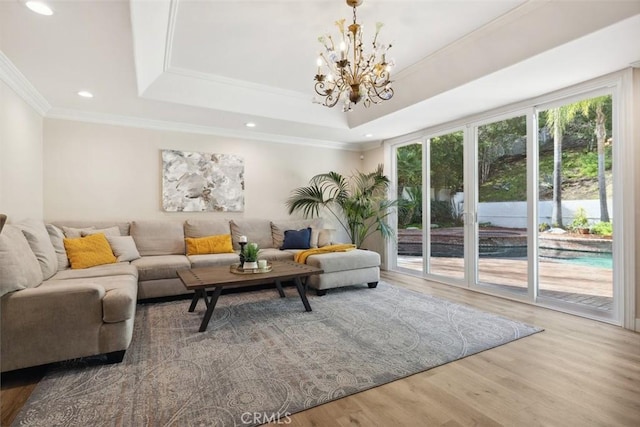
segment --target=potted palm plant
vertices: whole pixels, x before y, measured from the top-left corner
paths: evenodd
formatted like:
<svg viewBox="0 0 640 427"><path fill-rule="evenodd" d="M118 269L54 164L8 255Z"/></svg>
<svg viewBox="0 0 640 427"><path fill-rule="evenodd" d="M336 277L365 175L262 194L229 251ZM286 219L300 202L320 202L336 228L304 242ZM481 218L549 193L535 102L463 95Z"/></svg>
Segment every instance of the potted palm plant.
<svg viewBox="0 0 640 427"><path fill-rule="evenodd" d="M344 176L336 172L330 172L317 175L311 178L308 186L294 189L286 203L290 213L301 212L305 218L313 218L319 216L321 208L325 209L336 219L346 232L353 244L360 247L368 237L379 231L384 239L393 238L393 229L387 224L386 219L391 212L391 208L396 205L396 201L386 199L390 181L383 173L383 165L379 164L374 172L365 173L357 171L348 179Z"/></svg>

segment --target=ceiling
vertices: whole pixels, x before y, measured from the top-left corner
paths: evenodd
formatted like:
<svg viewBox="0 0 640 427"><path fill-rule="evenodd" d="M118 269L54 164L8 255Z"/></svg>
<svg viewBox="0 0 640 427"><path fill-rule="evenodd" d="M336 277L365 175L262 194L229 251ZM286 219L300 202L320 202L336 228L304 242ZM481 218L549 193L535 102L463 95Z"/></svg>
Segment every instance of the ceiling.
<svg viewBox="0 0 640 427"><path fill-rule="evenodd" d="M359 150L383 140L529 98L627 67L640 59L640 1L459 0L388 1L366 0L358 10L358 22L363 24L365 41L370 40L376 20L384 23L380 38L393 46L390 53L396 64L393 75L394 99L367 109L358 104L352 112L343 113L339 105L331 109L312 102L315 60L320 49L317 36L334 32L333 22L341 18L351 19L351 10L342 0L322 1L163 0L47 1L55 13L50 17L34 14L19 0L0 0L0 75L48 117L186 131ZM79 97L79 89L94 93L92 100ZM245 128L246 122L255 122L256 128Z"/></svg>

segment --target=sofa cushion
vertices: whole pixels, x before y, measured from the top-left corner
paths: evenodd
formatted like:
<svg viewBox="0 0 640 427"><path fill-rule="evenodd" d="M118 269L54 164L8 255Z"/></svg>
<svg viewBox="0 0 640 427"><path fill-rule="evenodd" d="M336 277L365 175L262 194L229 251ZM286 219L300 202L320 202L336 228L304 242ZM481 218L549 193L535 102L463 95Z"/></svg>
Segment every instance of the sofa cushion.
<svg viewBox="0 0 640 427"><path fill-rule="evenodd" d="M112 276L120 276L127 275L137 279L138 277L138 270L133 266L128 263L113 263L82 269L68 269L60 271L49 280L58 280L79 279Z"/></svg>
<svg viewBox="0 0 640 427"><path fill-rule="evenodd" d="M116 226L112 226L112 227L96 229L88 230L81 230L81 236L84 237L90 235L103 233L106 236L121 236L120 229Z"/></svg>
<svg viewBox="0 0 640 427"><path fill-rule="evenodd" d="M282 247L284 240L284 232L287 230L297 230L310 227L312 229L312 233L310 241L310 247L317 247L318 234L322 224L322 219L289 219L287 220L272 221L271 224L273 247L278 248Z"/></svg>
<svg viewBox="0 0 640 427"><path fill-rule="evenodd" d="M268 248L259 250L258 259L264 259L270 261L293 261L293 256L294 251L275 249L277 248Z"/></svg>
<svg viewBox="0 0 640 427"><path fill-rule="evenodd" d="M356 249L345 252L332 252L313 255L309 256L306 261L307 264L323 269L324 273L328 273L352 270L373 267L379 267L380 263L380 255L376 252L367 250Z"/></svg>
<svg viewBox="0 0 640 427"><path fill-rule="evenodd" d="M284 240L282 245L279 249L310 249L311 233L312 229L309 227L304 229L298 230L285 230L284 235Z"/></svg>
<svg viewBox="0 0 640 427"><path fill-rule="evenodd" d="M28 219L14 225L21 229L38 261L43 274L43 280L47 280L57 272L58 268L58 261L56 253L46 228L45 224L41 221Z"/></svg>
<svg viewBox="0 0 640 427"><path fill-rule="evenodd" d="M229 253L234 253L230 234L221 234L223 235L218 235L196 238L185 238L186 248L187 255L216 254Z"/></svg>
<svg viewBox="0 0 640 427"><path fill-rule="evenodd" d="M46 228L55 251L58 263L58 270L62 270L66 269L70 267L63 241L65 237L63 231L55 225L51 224L47 224Z"/></svg>
<svg viewBox="0 0 640 427"><path fill-rule="evenodd" d="M193 255L189 255L188 258L190 262L194 268L201 267L222 266L226 265L230 265L239 263L239 257L237 253L226 253L222 254L213 254Z"/></svg>
<svg viewBox="0 0 640 427"><path fill-rule="evenodd" d="M141 256L170 255L185 255L184 229L182 222L170 221L153 221L135 221L131 223L130 232L135 241L138 250Z"/></svg>
<svg viewBox="0 0 640 427"><path fill-rule="evenodd" d="M76 220L66 220L64 221L51 221L51 223L64 230L63 227L71 228L84 229L102 229L111 227L116 226L120 229L120 235L129 235L130 223L125 221L98 221ZM82 237L80 236L74 236L77 237Z"/></svg>
<svg viewBox="0 0 640 427"><path fill-rule="evenodd" d="M131 284L124 282L116 276L112 278L114 287L107 290L103 299L103 321L106 323L115 323L125 321L134 318L137 300L137 283Z"/></svg>
<svg viewBox="0 0 640 427"><path fill-rule="evenodd" d="M318 230L318 239L317 246L320 247L328 246L333 244L333 236L335 232L335 229L322 229Z"/></svg>
<svg viewBox="0 0 640 427"><path fill-rule="evenodd" d="M271 229L271 224L269 220L252 219L246 220L237 220L233 219L230 223L231 232L233 241L233 246L235 250L239 250L238 238L243 235L247 236L248 242L258 243L259 248L273 248L273 241Z"/></svg>
<svg viewBox="0 0 640 427"><path fill-rule="evenodd" d="M109 243L114 254L117 258L117 262L127 262L132 261L141 257L137 248L134 240L132 236L111 236L107 235L106 237Z"/></svg>
<svg viewBox="0 0 640 427"><path fill-rule="evenodd" d="M80 269L105 264L115 263L116 259L104 234L101 233L80 238L64 238L64 244L72 269Z"/></svg>
<svg viewBox="0 0 640 427"><path fill-rule="evenodd" d="M106 323L115 323L124 321L134 318L137 299L137 280L135 276L127 274L125 275L111 275L95 277L79 278L72 280L50 280L44 283L40 288L52 288L63 284L67 285L71 284L84 285L96 285L103 289L104 293L102 297L102 320Z"/></svg>
<svg viewBox="0 0 640 427"><path fill-rule="evenodd" d="M184 255L159 255L157 256L143 256L142 258L132 261L131 265L135 266L138 269L139 279L141 281L174 278L178 278L176 271L183 269L189 269L191 265L188 258Z"/></svg>
<svg viewBox="0 0 640 427"><path fill-rule="evenodd" d="M206 237L206 236L230 234L230 225L228 220L192 220L190 219L184 222L184 231L185 237L190 238Z"/></svg>
<svg viewBox="0 0 640 427"><path fill-rule="evenodd" d="M0 234L0 296L17 290L39 286L43 279L43 273L37 258L31 249L28 242L22 231L13 225L6 224Z"/></svg>
<svg viewBox="0 0 640 427"><path fill-rule="evenodd" d="M95 227L91 226L83 228L70 227L66 226L62 226L63 234L64 232L65 237L70 238L78 238L82 237L82 232L85 231L90 231L95 229Z"/></svg>

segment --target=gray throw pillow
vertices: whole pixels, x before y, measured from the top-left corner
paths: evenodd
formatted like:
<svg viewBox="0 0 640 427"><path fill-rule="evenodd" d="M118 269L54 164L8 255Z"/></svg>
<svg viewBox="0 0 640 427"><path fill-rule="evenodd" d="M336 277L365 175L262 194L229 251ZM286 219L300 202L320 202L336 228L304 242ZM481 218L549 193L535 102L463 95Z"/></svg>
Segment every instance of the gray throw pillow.
<svg viewBox="0 0 640 427"><path fill-rule="evenodd" d="M70 265L64 245L64 240L65 236L62 230L56 226L52 224L47 224L46 227L48 233L51 241L55 250L58 263L58 270L62 270L70 268Z"/></svg>
<svg viewBox="0 0 640 427"><path fill-rule="evenodd" d="M6 294L17 290L34 287L38 286L43 280L42 270L38 261L22 231L18 228L12 225L5 225L0 236L0 279L0 297Z"/></svg>
<svg viewBox="0 0 640 427"><path fill-rule="evenodd" d="M114 254L117 258L117 262L126 262L135 260L141 258L141 257L137 248L134 240L132 236L113 236L107 235L106 237L109 243Z"/></svg>
<svg viewBox="0 0 640 427"><path fill-rule="evenodd" d="M14 225L21 229L38 261L41 268L44 281L53 276L58 270L58 261L56 253L44 223L40 220L28 219Z"/></svg>

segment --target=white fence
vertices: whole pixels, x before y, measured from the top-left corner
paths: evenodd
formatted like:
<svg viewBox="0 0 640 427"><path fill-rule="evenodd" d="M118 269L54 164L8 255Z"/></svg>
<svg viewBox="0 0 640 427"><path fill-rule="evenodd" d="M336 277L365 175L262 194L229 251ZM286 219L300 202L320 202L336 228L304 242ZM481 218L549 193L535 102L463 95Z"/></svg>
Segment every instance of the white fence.
<svg viewBox="0 0 640 427"><path fill-rule="evenodd" d="M527 208L526 202L487 202L478 204L478 221L481 223L491 223L491 225L514 228L526 228ZM573 220L577 210L582 207L585 210L590 223L595 223L600 221L600 201L596 199L594 200L568 200L562 202L562 213L563 223L565 227L570 224ZM553 207L553 201L543 201L539 203L539 223L553 224L551 218ZM611 219L613 213L612 206L612 200L608 200L609 215Z"/></svg>

